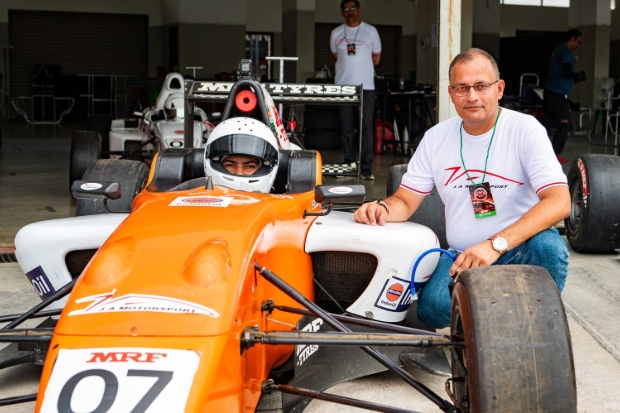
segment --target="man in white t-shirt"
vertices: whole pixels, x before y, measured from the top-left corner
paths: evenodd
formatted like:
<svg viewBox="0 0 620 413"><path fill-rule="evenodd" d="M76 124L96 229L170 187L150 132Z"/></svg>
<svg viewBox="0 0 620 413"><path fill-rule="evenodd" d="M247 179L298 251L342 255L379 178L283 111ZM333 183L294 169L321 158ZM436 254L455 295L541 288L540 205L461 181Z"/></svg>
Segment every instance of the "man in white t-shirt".
<svg viewBox="0 0 620 413"><path fill-rule="evenodd" d="M375 179L371 169L373 157L373 133L372 124L374 108L374 65L379 64L381 53L381 43L376 27L360 21L361 7L358 0L343 0L340 5L342 15L345 19L345 24L339 26L331 32L330 45L336 65L335 83L347 85L363 85L363 106L361 162L361 171L363 179ZM342 135L344 150L344 163L356 162L356 154L359 141L354 132L355 128L359 123L355 107L348 106L340 108L342 127Z"/></svg>
<svg viewBox="0 0 620 413"><path fill-rule="evenodd" d="M459 254L454 264L447 255L442 255L435 271L419 295L418 314L420 320L435 328L447 327L450 322L450 297L448 285L452 277L466 269L496 264L530 264L546 267L561 292L568 274L568 253L566 245L553 225L570 214L570 199L566 178L554 153L545 129L531 116L498 107L505 85L500 79L497 65L489 54L479 49L468 49L457 55L451 64L449 93L458 115L440 123L428 131L411 160L398 192L383 201L365 204L355 212L355 221L372 225L383 225L389 221L406 221L435 186L445 206L447 240L452 251Z"/></svg>

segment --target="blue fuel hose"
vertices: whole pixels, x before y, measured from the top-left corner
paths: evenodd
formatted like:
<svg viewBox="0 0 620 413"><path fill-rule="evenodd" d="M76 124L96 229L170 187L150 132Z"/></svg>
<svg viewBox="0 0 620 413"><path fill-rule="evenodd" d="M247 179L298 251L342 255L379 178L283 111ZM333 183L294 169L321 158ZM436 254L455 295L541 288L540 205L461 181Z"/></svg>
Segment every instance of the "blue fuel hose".
<svg viewBox="0 0 620 413"><path fill-rule="evenodd" d="M419 256L414 265L412 271L410 284L413 288L415 292L415 276L417 269L418 266L422 259L427 255L431 253L436 252L442 253L447 255L451 258L453 262L457 259L456 258L453 254L446 250L441 248L434 248L426 251Z"/></svg>

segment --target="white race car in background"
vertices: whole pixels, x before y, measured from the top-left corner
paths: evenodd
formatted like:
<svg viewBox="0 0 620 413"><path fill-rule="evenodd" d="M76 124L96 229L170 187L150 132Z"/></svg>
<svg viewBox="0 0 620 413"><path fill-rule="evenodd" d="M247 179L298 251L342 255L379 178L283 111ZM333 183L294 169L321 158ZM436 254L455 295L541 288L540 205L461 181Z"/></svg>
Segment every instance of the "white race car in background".
<svg viewBox="0 0 620 413"><path fill-rule="evenodd" d="M111 119L106 116L95 115L89 119L89 131L80 130L73 133L71 146L70 182L81 179L89 165L95 160L103 158L140 160L149 164L156 153L165 148L184 148L184 78L178 73L168 73L155 104L141 112L134 112L138 120L137 126L135 119ZM194 115L193 148L203 148L214 125L209 120L203 108L194 107Z"/></svg>

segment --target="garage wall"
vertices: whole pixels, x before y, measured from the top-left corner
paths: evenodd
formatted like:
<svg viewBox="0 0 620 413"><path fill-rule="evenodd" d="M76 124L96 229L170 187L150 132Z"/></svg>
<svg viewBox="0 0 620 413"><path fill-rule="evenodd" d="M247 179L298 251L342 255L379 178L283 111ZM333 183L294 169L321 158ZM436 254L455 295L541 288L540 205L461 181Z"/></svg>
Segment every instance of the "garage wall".
<svg viewBox="0 0 620 413"><path fill-rule="evenodd" d="M501 16L500 37L515 37L517 30L548 31L564 31L568 30L568 18L569 8L551 7L519 6L510 5L501 5Z"/></svg>

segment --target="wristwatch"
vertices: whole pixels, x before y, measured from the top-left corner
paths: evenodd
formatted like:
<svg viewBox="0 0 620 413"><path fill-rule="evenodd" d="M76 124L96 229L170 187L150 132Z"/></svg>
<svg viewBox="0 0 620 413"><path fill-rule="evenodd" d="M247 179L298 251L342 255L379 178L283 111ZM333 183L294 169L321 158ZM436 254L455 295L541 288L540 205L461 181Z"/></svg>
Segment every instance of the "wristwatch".
<svg viewBox="0 0 620 413"><path fill-rule="evenodd" d="M504 255L508 250L508 248L507 241L503 238L499 236L495 236L488 239L492 244L492 248L496 251L500 253L500 256Z"/></svg>

